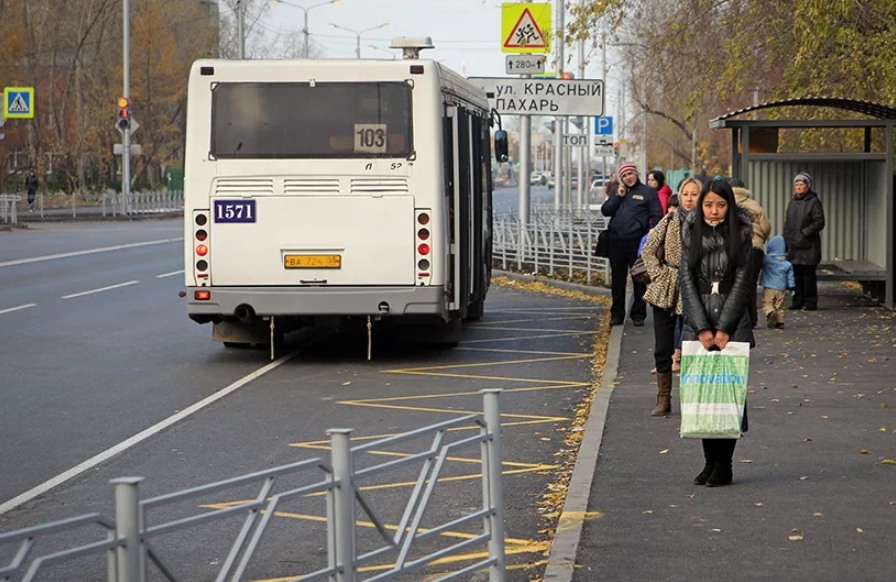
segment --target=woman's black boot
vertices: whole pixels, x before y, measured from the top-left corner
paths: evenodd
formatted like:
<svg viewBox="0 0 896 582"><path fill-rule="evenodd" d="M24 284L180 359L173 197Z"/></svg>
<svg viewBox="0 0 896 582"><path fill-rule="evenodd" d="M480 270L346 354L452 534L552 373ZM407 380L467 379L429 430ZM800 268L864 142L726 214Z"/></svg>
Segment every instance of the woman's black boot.
<svg viewBox="0 0 896 582"><path fill-rule="evenodd" d="M725 486L731 483L733 478L732 463L733 455L737 440L735 439L715 439L717 442L715 446L716 454L711 473L706 483L707 487Z"/></svg>
<svg viewBox="0 0 896 582"><path fill-rule="evenodd" d="M698 474L694 480L694 485L706 485L709 477L713 469L714 455L715 455L713 443L716 441L713 439L702 439L702 443L705 461L705 465L702 471Z"/></svg>

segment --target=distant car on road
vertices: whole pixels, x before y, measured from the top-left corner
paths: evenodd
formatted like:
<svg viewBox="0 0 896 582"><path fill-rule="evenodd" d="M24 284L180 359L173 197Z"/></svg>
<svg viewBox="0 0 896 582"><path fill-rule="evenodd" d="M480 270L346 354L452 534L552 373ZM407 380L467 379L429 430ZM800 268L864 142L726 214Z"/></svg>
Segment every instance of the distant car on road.
<svg viewBox="0 0 896 582"><path fill-rule="evenodd" d="M530 183L534 185L546 185L548 182L548 177L546 173L537 171L533 171L530 176Z"/></svg>

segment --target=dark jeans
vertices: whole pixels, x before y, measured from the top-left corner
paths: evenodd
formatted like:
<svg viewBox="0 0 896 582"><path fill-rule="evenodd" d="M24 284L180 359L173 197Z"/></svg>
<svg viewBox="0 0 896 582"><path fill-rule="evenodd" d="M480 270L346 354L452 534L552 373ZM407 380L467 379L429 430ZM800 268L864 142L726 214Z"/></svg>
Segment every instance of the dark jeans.
<svg viewBox="0 0 896 582"><path fill-rule="evenodd" d="M623 241L610 239L609 260L611 270L612 288L612 297L611 318L615 320L624 320L625 314L625 304L626 286L630 269L638 257L638 248L641 240ZM646 320L646 304L643 299L647 285L633 280L634 299L630 312L631 320Z"/></svg>
<svg viewBox="0 0 896 582"><path fill-rule="evenodd" d="M814 309L817 308L818 299L817 278L816 274L817 266L813 265L793 265L796 286L793 298L793 307Z"/></svg>
<svg viewBox="0 0 896 582"><path fill-rule="evenodd" d="M757 286L764 264L765 253L762 250L754 248L751 254L751 270L750 274L751 290L748 294L747 299L747 308L750 321L754 328L758 323L757 300Z"/></svg>
<svg viewBox="0 0 896 582"><path fill-rule="evenodd" d="M28 202L29 206L32 206L35 200L35 191L33 190L28 190L27 195Z"/></svg>
<svg viewBox="0 0 896 582"><path fill-rule="evenodd" d="M678 350L682 350L682 337L683 319L683 315L679 315L677 318L677 322L675 327L674 340L674 349Z"/></svg>
<svg viewBox="0 0 896 582"><path fill-rule="evenodd" d="M655 348L654 352L657 374L671 372L673 360L672 360L675 347L675 343L676 327L680 318L672 311L668 311L664 309L654 306L653 311L655 338Z"/></svg>

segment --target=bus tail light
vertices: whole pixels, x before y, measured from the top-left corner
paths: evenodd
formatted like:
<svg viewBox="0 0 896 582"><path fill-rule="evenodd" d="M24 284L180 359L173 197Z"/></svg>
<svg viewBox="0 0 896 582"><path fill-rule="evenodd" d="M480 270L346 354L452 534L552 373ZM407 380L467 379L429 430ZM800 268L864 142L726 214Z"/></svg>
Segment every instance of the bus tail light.
<svg viewBox="0 0 896 582"><path fill-rule="evenodd" d="M432 234L429 226L431 221L431 209L415 209L416 223L416 236L415 240L416 248L416 256L417 280L419 285L424 285L429 283L431 279L431 268L433 265L431 259L434 250L431 246L431 242Z"/></svg>
<svg viewBox="0 0 896 582"><path fill-rule="evenodd" d="M193 212L193 239L191 243L193 247L193 272L197 285L205 286L209 285L210 277L209 273L210 263L210 223L208 210L198 210Z"/></svg>
<svg viewBox="0 0 896 582"><path fill-rule="evenodd" d="M210 300L210 290L196 290L194 293L194 300L201 301L206 301Z"/></svg>

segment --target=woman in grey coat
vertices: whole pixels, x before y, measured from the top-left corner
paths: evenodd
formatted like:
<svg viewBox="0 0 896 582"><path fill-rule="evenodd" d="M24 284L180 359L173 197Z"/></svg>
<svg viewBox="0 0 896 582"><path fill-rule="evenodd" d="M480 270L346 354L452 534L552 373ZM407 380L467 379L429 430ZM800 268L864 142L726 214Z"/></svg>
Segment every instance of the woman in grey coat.
<svg viewBox="0 0 896 582"><path fill-rule="evenodd" d="M722 179L715 179L705 185L696 208L688 214L682 226L682 243L679 281L683 306L684 323L682 337L683 341L700 341L706 350L724 349L729 341L744 342L754 348L755 342L747 309L747 295L754 290L751 277L752 217L748 211L737 207L734 193L728 182ZM717 486L730 484L732 480L732 459L737 440L728 438L702 439L705 465L693 482L698 485ZM742 430L747 431L745 410Z"/></svg>
<svg viewBox="0 0 896 582"><path fill-rule="evenodd" d="M789 202L786 214L783 236L785 241L788 261L793 264L796 284L791 310L817 310L818 296L816 271L821 259L821 241L820 232L825 228L825 216L821 201L813 190L811 177L806 173L800 173L794 179L794 196Z"/></svg>

